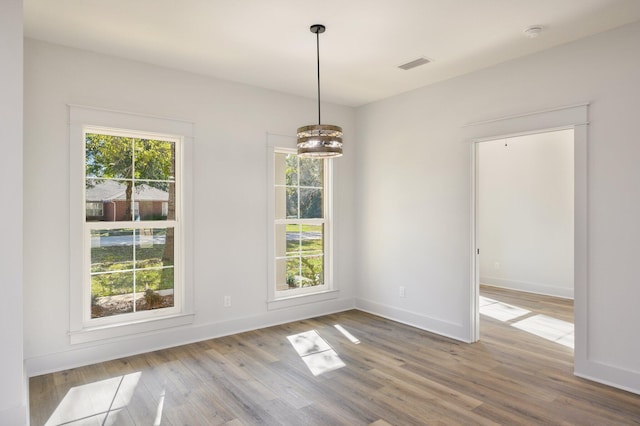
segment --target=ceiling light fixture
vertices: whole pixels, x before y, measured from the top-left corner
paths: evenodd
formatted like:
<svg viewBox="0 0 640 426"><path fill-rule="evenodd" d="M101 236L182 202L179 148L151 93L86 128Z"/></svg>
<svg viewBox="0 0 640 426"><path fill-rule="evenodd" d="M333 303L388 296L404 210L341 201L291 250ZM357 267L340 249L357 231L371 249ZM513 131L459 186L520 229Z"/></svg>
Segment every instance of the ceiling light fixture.
<svg viewBox="0 0 640 426"><path fill-rule="evenodd" d="M334 125L321 124L320 91L320 67L319 44L319 34L324 33L326 29L324 25L317 24L310 26L310 31L316 35L317 41L317 77L318 99L318 124L304 126L297 129L297 151L299 156L303 157L326 158L338 157L343 154L342 147L342 128Z"/></svg>

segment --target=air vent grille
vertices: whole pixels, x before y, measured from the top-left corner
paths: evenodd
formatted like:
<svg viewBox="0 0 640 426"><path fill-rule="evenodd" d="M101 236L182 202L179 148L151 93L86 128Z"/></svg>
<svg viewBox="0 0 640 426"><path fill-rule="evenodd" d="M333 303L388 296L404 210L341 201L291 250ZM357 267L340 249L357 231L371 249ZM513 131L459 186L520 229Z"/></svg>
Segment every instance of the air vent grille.
<svg viewBox="0 0 640 426"><path fill-rule="evenodd" d="M408 70L431 62L431 60L425 57L421 57L419 58L411 61L402 65L400 65L397 67L404 70Z"/></svg>

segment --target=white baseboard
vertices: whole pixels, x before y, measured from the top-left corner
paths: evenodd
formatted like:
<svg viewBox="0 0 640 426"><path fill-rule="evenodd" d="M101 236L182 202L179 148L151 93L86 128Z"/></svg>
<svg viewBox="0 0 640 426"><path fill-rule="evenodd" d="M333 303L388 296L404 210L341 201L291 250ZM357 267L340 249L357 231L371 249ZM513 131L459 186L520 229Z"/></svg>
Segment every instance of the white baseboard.
<svg viewBox="0 0 640 426"><path fill-rule="evenodd" d="M74 347L67 351L28 358L26 362L27 373L30 377L153 351L243 332L334 313L356 309L464 342L470 342L467 330L462 325L440 320L417 313L363 299L340 299L301 307L269 311L258 315L214 323L183 327L95 344ZM576 359L575 375L590 380L638 394L640 394L640 373L619 368L592 361L581 361ZM18 406L0 411L0 425L23 425L28 423L26 406Z"/></svg>
<svg viewBox="0 0 640 426"><path fill-rule="evenodd" d="M595 361L589 360L582 362L576 359L574 374L579 377L640 395L640 372L623 369Z"/></svg>
<svg viewBox="0 0 640 426"><path fill-rule="evenodd" d="M229 335L263 328L353 309L355 305L352 298L327 301L284 309L269 311L253 316L233 319L214 323L198 324L125 337L97 343L75 345L67 351L26 358L26 369L29 377L45 374L149 352ZM2 425L7 424L0 421Z"/></svg>
<svg viewBox="0 0 640 426"><path fill-rule="evenodd" d="M426 316L425 315L374 302L361 298L357 298L355 302L356 309L421 329L427 331L470 344L470 338L469 333L463 325L445 321Z"/></svg>
<svg viewBox="0 0 640 426"><path fill-rule="evenodd" d="M480 283L483 284L506 289L521 291L538 294L558 297L568 299L574 299L574 291L573 287L569 288L556 286L540 283L512 280L493 277L481 276L480 279Z"/></svg>

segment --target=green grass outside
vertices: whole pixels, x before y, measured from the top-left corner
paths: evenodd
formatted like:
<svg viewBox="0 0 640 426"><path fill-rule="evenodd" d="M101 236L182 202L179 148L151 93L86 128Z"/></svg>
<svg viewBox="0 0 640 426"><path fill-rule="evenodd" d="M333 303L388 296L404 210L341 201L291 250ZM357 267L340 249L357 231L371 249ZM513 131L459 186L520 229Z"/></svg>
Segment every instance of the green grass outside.
<svg viewBox="0 0 640 426"><path fill-rule="evenodd" d="M91 273L109 272L105 274L91 275L91 298L133 293L134 273L136 284L136 292L143 292L147 287L155 291L174 288L173 265L173 259L163 259L165 244L155 244L150 247L135 246L135 272L133 259L134 255L134 246L117 246L97 247L91 248ZM109 234L102 235L118 235L111 230ZM119 235L132 235L130 232Z"/></svg>
<svg viewBox="0 0 640 426"><path fill-rule="evenodd" d="M297 240L287 240L286 247L287 254L301 253L308 254L319 254L323 253L323 238L321 235L320 237L311 239L305 239L301 241ZM322 235L323 225L307 225L289 224L286 228L287 233L295 233L299 232L308 233L319 233Z"/></svg>
<svg viewBox="0 0 640 426"><path fill-rule="evenodd" d="M131 269L133 261L133 246L110 246L108 247L95 247L91 249L91 272L102 272L127 269ZM151 267L150 263L155 263L155 266L168 266L173 265L172 259L166 259L163 265L162 258L164 254L164 245L157 244L149 248L136 248L136 265L138 268L147 267Z"/></svg>
<svg viewBox="0 0 640 426"><path fill-rule="evenodd" d="M92 298L133 293L134 273L136 284L136 292L140 293L145 291L148 288L155 291L174 288L174 271L173 267L159 269L138 269L134 271L120 272L116 272L105 274L93 275L91 278L91 292ZM162 264L158 262L158 267Z"/></svg>

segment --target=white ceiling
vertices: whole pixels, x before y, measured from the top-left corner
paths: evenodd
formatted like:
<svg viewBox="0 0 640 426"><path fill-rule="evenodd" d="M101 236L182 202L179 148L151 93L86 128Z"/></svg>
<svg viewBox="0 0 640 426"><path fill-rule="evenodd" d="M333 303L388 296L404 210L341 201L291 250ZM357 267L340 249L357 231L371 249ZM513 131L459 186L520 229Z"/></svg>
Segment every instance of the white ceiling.
<svg viewBox="0 0 640 426"><path fill-rule="evenodd" d="M318 23L326 25L327 31L320 36L322 100L352 106L358 106L633 22L640 20L640 0L227 0L24 0L25 36L32 38L249 84L312 98L316 97L316 41L308 26ZM407 71L396 67L421 56L433 59L432 63ZM524 28L541 24L545 30L537 39L528 39L523 34Z"/></svg>

